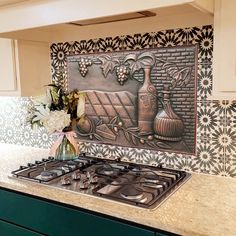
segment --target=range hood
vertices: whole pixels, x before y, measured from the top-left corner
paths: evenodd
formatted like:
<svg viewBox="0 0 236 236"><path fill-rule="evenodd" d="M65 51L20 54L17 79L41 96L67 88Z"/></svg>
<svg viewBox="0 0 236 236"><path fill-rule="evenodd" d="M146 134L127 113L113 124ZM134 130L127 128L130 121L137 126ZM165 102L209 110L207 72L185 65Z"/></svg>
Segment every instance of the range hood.
<svg viewBox="0 0 236 236"><path fill-rule="evenodd" d="M128 13L119 15L104 17L93 19L79 21L67 23L70 24L80 26L85 26L98 24L102 24L116 22L121 21L138 19L143 18L154 16L156 16L156 13L149 11L139 11L141 12Z"/></svg>
<svg viewBox="0 0 236 236"><path fill-rule="evenodd" d="M95 1L97 0L88 0L84 1L80 0L27 0L23 1L17 0L13 0L14 4L6 5L6 4L13 1L6 0L5 1L5 6L0 4L0 33L12 32L16 31L55 25L68 23L92 21L94 23L98 20L111 17L118 17L129 14L139 14L146 11L152 12L156 9L160 9L168 7L185 5L187 4L192 6L195 8L208 13L213 13L213 0L150 0L146 1L140 0L121 0L117 1L103 0Z"/></svg>

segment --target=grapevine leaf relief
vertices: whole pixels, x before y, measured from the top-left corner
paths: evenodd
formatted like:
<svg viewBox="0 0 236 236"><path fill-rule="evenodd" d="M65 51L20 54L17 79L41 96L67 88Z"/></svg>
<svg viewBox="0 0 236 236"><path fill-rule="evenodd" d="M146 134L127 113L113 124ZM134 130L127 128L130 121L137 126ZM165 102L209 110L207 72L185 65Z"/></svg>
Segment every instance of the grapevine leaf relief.
<svg viewBox="0 0 236 236"><path fill-rule="evenodd" d="M133 74L137 71L139 71L142 67L141 63L139 62L141 61L137 61L137 55L135 54L131 54L127 55L124 59L124 62L128 62L131 74Z"/></svg>
<svg viewBox="0 0 236 236"><path fill-rule="evenodd" d="M93 134L96 139L100 141L102 141L102 137L99 135L95 133Z"/></svg>
<svg viewBox="0 0 236 236"><path fill-rule="evenodd" d="M129 131L134 132L138 132L140 130L139 127L130 127L126 129Z"/></svg>
<svg viewBox="0 0 236 236"><path fill-rule="evenodd" d="M140 61L143 66L152 66L154 65L156 60L154 55L153 54L148 52L145 52L143 53L138 56L138 60Z"/></svg>
<svg viewBox="0 0 236 236"><path fill-rule="evenodd" d="M163 142L157 142L156 145L161 148L164 149L170 149L171 147L171 146Z"/></svg>
<svg viewBox="0 0 236 236"><path fill-rule="evenodd" d="M166 70L167 74L173 79L171 82L172 85L172 89L178 86L179 87L183 87L181 86L186 85L190 82L192 73L192 67L185 67L181 69L179 68L178 67L175 63L171 62L165 62L162 67L162 68Z"/></svg>
<svg viewBox="0 0 236 236"><path fill-rule="evenodd" d="M125 60L123 61L128 63L130 68L131 74L133 74L137 71L138 71L142 68L148 66L153 66L155 63L155 56L151 53L145 52L139 55L135 54L131 54L127 55L124 59Z"/></svg>
<svg viewBox="0 0 236 236"><path fill-rule="evenodd" d="M155 148L157 146L155 144L151 142L147 142L147 143L150 147Z"/></svg>
<svg viewBox="0 0 236 236"><path fill-rule="evenodd" d="M109 72L112 73L114 69L118 64L119 66L119 60L107 55L103 55L98 58L102 63L101 68L105 77L107 77L107 76Z"/></svg>
<svg viewBox="0 0 236 236"><path fill-rule="evenodd" d="M131 135L126 131L124 131L125 138L126 138L129 143L131 140Z"/></svg>
<svg viewBox="0 0 236 236"><path fill-rule="evenodd" d="M138 142L137 137L136 137L133 135L131 135L131 139L134 145L138 145Z"/></svg>
<svg viewBox="0 0 236 236"><path fill-rule="evenodd" d="M115 117L111 119L109 123L111 124L115 124L118 120L118 117L116 115Z"/></svg>
<svg viewBox="0 0 236 236"><path fill-rule="evenodd" d="M96 122L96 126L98 126L102 124L103 124L102 120L100 119Z"/></svg>

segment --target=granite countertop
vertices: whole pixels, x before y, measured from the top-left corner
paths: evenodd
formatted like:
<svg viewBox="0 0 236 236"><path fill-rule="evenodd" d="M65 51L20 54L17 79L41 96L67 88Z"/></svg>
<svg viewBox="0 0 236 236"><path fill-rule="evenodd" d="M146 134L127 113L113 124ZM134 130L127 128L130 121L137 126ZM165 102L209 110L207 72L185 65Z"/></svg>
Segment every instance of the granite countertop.
<svg viewBox="0 0 236 236"><path fill-rule="evenodd" d="M20 166L29 162L47 157L48 153L48 149L43 149L6 144L0 144L0 186L6 188L45 198L98 212L141 224L183 235L224 235L231 236L236 235L236 179L231 178L199 174L193 174L189 181L186 183L160 206L153 210L143 209L108 200L82 194L51 188L50 186L42 185L32 182L8 178L11 171L16 169Z"/></svg>

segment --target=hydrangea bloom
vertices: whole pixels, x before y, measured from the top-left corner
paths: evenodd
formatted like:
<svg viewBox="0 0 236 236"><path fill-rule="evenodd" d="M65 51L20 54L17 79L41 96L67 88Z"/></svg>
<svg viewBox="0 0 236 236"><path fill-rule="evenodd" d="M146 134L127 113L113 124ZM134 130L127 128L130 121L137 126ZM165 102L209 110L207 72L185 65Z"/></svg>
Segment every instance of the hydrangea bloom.
<svg viewBox="0 0 236 236"><path fill-rule="evenodd" d="M58 110L54 111L50 111L48 115L46 116L41 120L43 125L46 129L49 134L50 134L56 131L62 131L65 127L69 126L70 122L71 122L70 115L71 114L66 114L68 113L63 110L57 111Z"/></svg>

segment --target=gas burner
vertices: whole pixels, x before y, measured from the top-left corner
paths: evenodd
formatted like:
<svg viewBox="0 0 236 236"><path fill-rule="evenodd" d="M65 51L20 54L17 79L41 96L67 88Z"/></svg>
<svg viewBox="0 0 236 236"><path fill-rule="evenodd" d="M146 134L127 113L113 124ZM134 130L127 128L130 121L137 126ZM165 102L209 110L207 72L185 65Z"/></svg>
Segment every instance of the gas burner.
<svg viewBox="0 0 236 236"><path fill-rule="evenodd" d="M152 183L156 184L160 182L160 180L158 180L158 176L154 174L148 174L144 176L144 181L147 183Z"/></svg>
<svg viewBox="0 0 236 236"><path fill-rule="evenodd" d="M75 162L78 168L79 167L82 168L80 167L85 167L90 165L91 160L83 159L79 158L72 161Z"/></svg>
<svg viewBox="0 0 236 236"><path fill-rule="evenodd" d="M114 171L110 169L104 169L103 172L105 175L113 175L114 173Z"/></svg>
<svg viewBox="0 0 236 236"><path fill-rule="evenodd" d="M123 188L120 193L121 196L126 199L131 200L141 200L144 196L143 192L136 189L136 188L132 186L128 186L124 188Z"/></svg>
<svg viewBox="0 0 236 236"><path fill-rule="evenodd" d="M100 175L106 175L111 176L115 174L115 173L114 169L110 166L101 166L96 169L96 173ZM117 174L118 169L116 172Z"/></svg>
<svg viewBox="0 0 236 236"><path fill-rule="evenodd" d="M158 184L150 182L146 182L141 185L144 187L146 187L156 189L161 189L165 186L164 185L160 184Z"/></svg>
<svg viewBox="0 0 236 236"><path fill-rule="evenodd" d="M56 175L56 176L60 176L64 174L65 174L65 172L62 168L58 167L58 168L50 170L50 172L57 174Z"/></svg>
<svg viewBox="0 0 236 236"><path fill-rule="evenodd" d="M76 169L77 167L77 163L73 161L67 161L69 162L65 162L67 163L63 166L62 167L63 170L68 171L72 171Z"/></svg>
<svg viewBox="0 0 236 236"><path fill-rule="evenodd" d="M168 188L170 179L165 179L165 180L161 177L163 176L158 176L155 174L148 174L144 176L142 180L142 186L145 187L156 189Z"/></svg>
<svg viewBox="0 0 236 236"><path fill-rule="evenodd" d="M76 162L74 161L67 161L67 165L71 167L76 167Z"/></svg>
<svg viewBox="0 0 236 236"><path fill-rule="evenodd" d="M57 175L57 173L50 171L43 171L42 173L41 171L40 177L42 180L47 181L52 179L56 177Z"/></svg>

